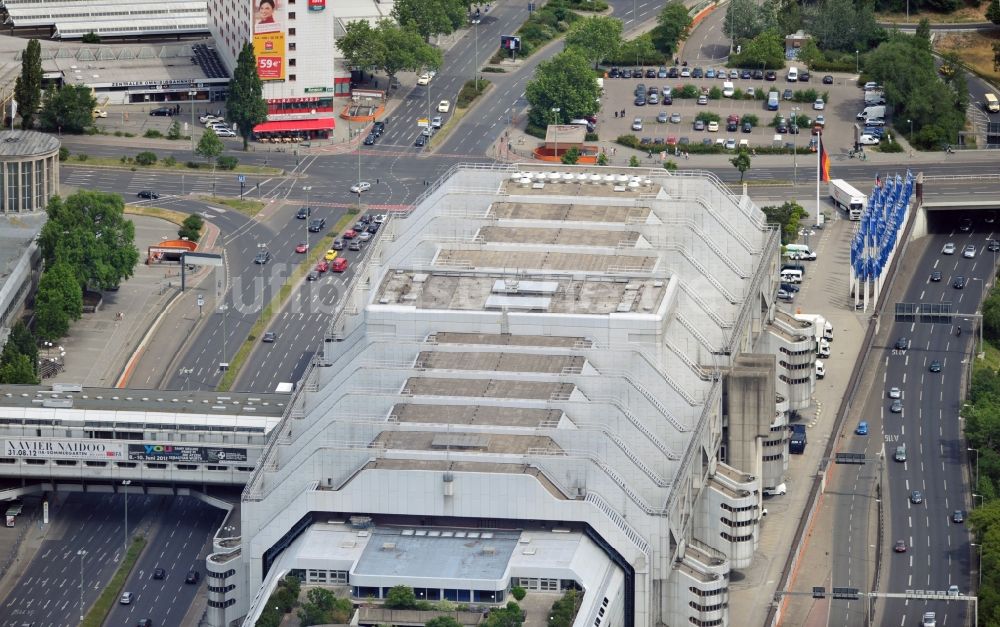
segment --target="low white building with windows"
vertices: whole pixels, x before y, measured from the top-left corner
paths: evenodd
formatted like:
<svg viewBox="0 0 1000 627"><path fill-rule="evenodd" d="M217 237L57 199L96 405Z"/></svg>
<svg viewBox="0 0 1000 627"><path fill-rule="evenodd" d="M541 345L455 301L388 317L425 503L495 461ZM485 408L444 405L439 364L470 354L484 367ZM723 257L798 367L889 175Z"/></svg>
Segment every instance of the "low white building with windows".
<svg viewBox="0 0 1000 627"><path fill-rule="evenodd" d="M221 531L209 560L209 620L213 625L252 624L280 578L294 572L308 581L339 585L356 600L382 597L397 583L411 585L427 598L462 599L485 606L505 602L513 584L552 590L579 587L584 597L577 626L729 625L728 573L749 566L757 545L763 446L776 412L774 356L752 354L775 314L779 235L749 198L734 195L709 173L560 166L549 172L532 165L485 167L456 166L407 213L391 215L360 266L340 314L330 324L321 353L307 371L243 493L233 538ZM727 448L747 467L726 464Z"/></svg>

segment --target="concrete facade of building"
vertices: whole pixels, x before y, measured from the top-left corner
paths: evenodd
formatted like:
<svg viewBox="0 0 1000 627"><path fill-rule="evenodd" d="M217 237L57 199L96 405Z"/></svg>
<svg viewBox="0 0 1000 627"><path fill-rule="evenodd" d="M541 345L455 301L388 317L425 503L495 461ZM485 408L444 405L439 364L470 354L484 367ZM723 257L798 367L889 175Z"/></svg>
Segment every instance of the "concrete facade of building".
<svg viewBox="0 0 1000 627"><path fill-rule="evenodd" d="M61 144L58 138L49 134L32 131L0 131L0 214L15 214L44 212L50 197L59 192L59 149Z"/></svg>
<svg viewBox="0 0 1000 627"><path fill-rule="evenodd" d="M775 317L779 237L749 198L732 194L709 174L560 166L554 173L525 166L457 166L419 200L411 212L390 217L325 336L324 350L309 367L243 494L238 515L239 538L218 538L208 561L210 624L253 623L280 576L304 569L338 571L350 587L362 580L369 593L398 581L423 582L417 570L371 571L356 582L358 560L329 548L331 567L319 568L303 548L329 525L348 535L335 545L345 551L371 550L358 521L390 533L453 533L458 530L534 537L558 530L587 538L599 556L584 563L607 564L603 577L582 580L574 565L558 577L577 582L591 604L577 616L577 625L644 627L660 624L728 625L728 574L752 562L761 514L760 468L735 468L720 459L725 436L725 380L734 369L753 374L742 387L741 411L757 442L766 438L776 412L775 376L760 376L772 355L739 361L738 356L755 352ZM516 550L490 585L498 596L523 579L543 576L515 569ZM399 549L388 540L378 550Z"/></svg>
<svg viewBox="0 0 1000 627"><path fill-rule="evenodd" d="M356 20L374 21L390 17L393 3L370 0L349 0L329 3L325 0L208 0L208 23L219 54L231 75L241 49L248 42L254 42L261 79L265 82L263 93L268 105L268 121L303 122L305 129L315 130L316 120L332 124L336 113L343 105L342 99L351 96L351 68L345 66L336 46L337 39L344 33L345 23ZM273 17L262 17L262 7L266 3L273 8Z"/></svg>

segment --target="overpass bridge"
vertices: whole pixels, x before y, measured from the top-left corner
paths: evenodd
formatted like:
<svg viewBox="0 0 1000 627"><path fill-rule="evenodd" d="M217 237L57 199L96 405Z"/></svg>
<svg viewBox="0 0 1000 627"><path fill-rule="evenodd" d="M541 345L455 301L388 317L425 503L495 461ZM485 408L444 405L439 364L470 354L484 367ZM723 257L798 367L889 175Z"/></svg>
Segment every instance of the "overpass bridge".
<svg viewBox="0 0 1000 627"><path fill-rule="evenodd" d="M180 494L192 487L239 486L246 484L260 458L269 434L279 423L293 396L286 394L266 394L83 388L77 385L56 384L51 386L0 385L0 499L12 499L24 494L51 491L111 491L124 480L131 480L130 492L142 491L153 494Z"/></svg>

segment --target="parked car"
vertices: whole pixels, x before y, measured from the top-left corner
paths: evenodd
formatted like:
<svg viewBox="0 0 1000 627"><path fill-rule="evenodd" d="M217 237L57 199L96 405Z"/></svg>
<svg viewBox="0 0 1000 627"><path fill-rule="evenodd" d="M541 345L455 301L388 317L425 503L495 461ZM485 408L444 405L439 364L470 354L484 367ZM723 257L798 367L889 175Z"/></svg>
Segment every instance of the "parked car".
<svg viewBox="0 0 1000 627"><path fill-rule="evenodd" d="M165 117L169 117L173 115L174 111L172 108L166 107L160 107L151 110L149 114L151 116Z"/></svg>
<svg viewBox="0 0 1000 627"><path fill-rule="evenodd" d="M832 75L825 75L822 80L823 85L824 84L832 84L834 83L834 79Z"/></svg>
<svg viewBox="0 0 1000 627"><path fill-rule="evenodd" d="M868 134L861 134L858 139L858 143L863 146L874 146L880 144L880 139L874 135Z"/></svg>

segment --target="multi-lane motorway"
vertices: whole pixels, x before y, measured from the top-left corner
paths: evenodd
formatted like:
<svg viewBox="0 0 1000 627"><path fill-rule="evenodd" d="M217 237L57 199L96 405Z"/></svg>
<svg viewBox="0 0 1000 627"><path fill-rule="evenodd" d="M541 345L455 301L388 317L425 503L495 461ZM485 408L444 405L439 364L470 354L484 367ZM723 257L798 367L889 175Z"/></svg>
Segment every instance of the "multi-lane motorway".
<svg viewBox="0 0 1000 627"><path fill-rule="evenodd" d="M969 232L957 230L960 214L930 216L931 235L911 243L883 318L885 326L873 348L866 372L867 387L863 386L854 405L862 408L859 417L844 426L841 452L864 452L871 462L862 466L838 466L827 495L837 519L832 540L832 586L869 590L878 529L873 522L879 495L884 511L879 592L901 594L910 591L945 592L954 584L962 594L972 593L970 536L965 525L952 523L953 511L969 509L966 471L968 456L963 443L960 404L961 389L977 338L972 318L992 276L997 259L987 248L989 238L1000 238L1000 228L985 222L982 211ZM886 599L879 602L875 625L918 625L925 611L935 611L938 625L965 625L972 611L964 602ZM892 313L896 302L951 303L957 315L954 323L893 322ZM863 602L832 604L829 625L865 625ZM902 413L890 412L889 390L895 386L901 390ZM857 419L869 422L869 435L856 434ZM975 245L976 257L967 259L961 253L967 244ZM910 501L911 492L918 489L924 497L919 505ZM905 446L905 461L895 461L896 446ZM948 241L958 248L954 255L941 254ZM963 290L953 287L958 275L967 280ZM902 541L907 551L895 552L896 541ZM940 372L930 371L934 361L940 362ZM934 271L940 272L940 282L930 279ZM903 338L906 350L894 347Z"/></svg>

